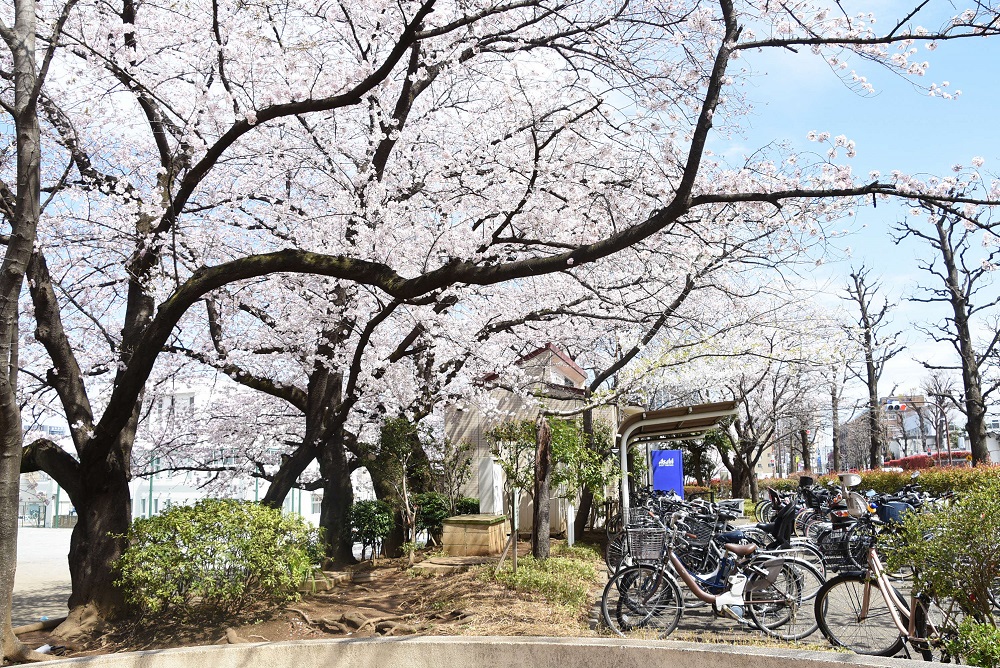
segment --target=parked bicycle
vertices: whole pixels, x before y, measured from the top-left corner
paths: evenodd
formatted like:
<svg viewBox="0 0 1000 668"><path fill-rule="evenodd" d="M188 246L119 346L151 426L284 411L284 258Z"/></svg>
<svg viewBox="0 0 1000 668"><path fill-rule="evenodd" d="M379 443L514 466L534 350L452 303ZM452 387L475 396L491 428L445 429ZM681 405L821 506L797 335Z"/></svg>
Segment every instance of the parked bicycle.
<svg viewBox="0 0 1000 668"><path fill-rule="evenodd" d="M943 630L952 626L951 611L943 611L917 592L910 594L909 600L893 587L889 575L874 546L867 551L867 570L861 572L843 573L827 581L819 591L815 600L815 613L821 632L832 644L850 649L856 653L881 656L895 656L907 646L917 651L925 660L931 660L936 652L943 652Z"/></svg>
<svg viewBox="0 0 1000 668"><path fill-rule="evenodd" d="M685 606L677 578L681 580L694 597L712 607L716 615L727 617L783 640L798 640L817 630L813 601L823 582L823 577L808 563L797 559L761 553L756 545L724 544L722 556L711 573L693 573L676 553L685 543L687 512L679 511L672 514L669 528L651 513L656 527L630 527L633 564L618 570L605 587L602 597L602 613L606 626L619 635L635 632L650 633L662 638L670 634L680 622Z"/></svg>

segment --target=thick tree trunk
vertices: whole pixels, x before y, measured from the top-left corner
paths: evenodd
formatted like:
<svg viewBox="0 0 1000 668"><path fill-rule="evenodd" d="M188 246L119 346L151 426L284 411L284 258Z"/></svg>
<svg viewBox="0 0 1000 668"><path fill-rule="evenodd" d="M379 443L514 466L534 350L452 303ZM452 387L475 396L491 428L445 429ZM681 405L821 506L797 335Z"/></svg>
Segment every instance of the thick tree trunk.
<svg viewBox="0 0 1000 668"><path fill-rule="evenodd" d="M114 584L117 575L111 565L122 553L125 547L124 535L128 530L131 519L131 501L127 474L122 466L109 466L105 463L84 463L82 469L82 482L80 492L73 501L78 517L71 539L69 557L72 592L69 600L70 618L56 632L67 637L90 629L80 628L83 618L91 618L91 609L101 617L112 616L119 610L123 601L122 593Z"/></svg>
<svg viewBox="0 0 1000 668"><path fill-rule="evenodd" d="M549 557L551 544L550 533L550 502L551 464L551 430L547 420L544 415L540 415L537 424L534 489L533 502L532 553L536 559L545 559Z"/></svg>
<svg viewBox="0 0 1000 668"><path fill-rule="evenodd" d="M19 488L23 438L20 407L17 398L18 344L18 304L27 266L34 244L40 210L40 129L38 121L36 89L40 88L35 62L36 30L35 3L25 0L14 2L13 25L5 24L5 40L12 56L14 87L13 119L16 138L16 186L13 212L8 207L5 218L11 229L0 271L0 663L6 660L21 661L42 658L25 648L13 634L11 610L17 545Z"/></svg>
<svg viewBox="0 0 1000 668"><path fill-rule="evenodd" d="M320 459L321 474L325 482L321 508L320 525L323 530L327 556L338 564L351 564L358 563L353 553L353 539L351 533L350 510L354 500L351 472L343 445L330 443L324 447Z"/></svg>

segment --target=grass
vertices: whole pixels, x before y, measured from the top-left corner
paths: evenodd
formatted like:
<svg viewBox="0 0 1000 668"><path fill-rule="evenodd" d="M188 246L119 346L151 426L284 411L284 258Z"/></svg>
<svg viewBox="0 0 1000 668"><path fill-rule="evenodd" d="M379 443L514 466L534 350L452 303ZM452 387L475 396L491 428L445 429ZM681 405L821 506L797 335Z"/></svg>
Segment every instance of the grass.
<svg viewBox="0 0 1000 668"><path fill-rule="evenodd" d="M580 609L592 603L591 593L597 584L600 561L597 552L588 547L563 547L554 550L554 556L544 560L537 560L529 556L519 557L517 572L508 563L495 574L491 566L483 569L477 574L481 579L494 582L519 593L536 595L551 603Z"/></svg>

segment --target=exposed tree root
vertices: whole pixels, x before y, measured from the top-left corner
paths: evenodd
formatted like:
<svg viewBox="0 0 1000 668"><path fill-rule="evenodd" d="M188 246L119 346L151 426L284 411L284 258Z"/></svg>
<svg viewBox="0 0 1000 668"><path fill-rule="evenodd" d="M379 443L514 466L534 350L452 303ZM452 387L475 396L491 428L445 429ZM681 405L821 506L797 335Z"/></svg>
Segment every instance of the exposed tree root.
<svg viewBox="0 0 1000 668"><path fill-rule="evenodd" d="M13 628L13 633L16 635L20 635L33 632L53 629L66 620L65 616L60 618L51 619Z"/></svg>
<svg viewBox="0 0 1000 668"><path fill-rule="evenodd" d="M30 649L19 640L13 633L13 629L8 625L4 630L3 634L2 651L2 660L6 662L15 663L41 662L56 659L53 655L41 653Z"/></svg>
<svg viewBox="0 0 1000 668"><path fill-rule="evenodd" d="M95 605L90 604L73 608L68 615L53 631L53 635L66 640L83 640L100 635L101 631L106 627L106 622Z"/></svg>

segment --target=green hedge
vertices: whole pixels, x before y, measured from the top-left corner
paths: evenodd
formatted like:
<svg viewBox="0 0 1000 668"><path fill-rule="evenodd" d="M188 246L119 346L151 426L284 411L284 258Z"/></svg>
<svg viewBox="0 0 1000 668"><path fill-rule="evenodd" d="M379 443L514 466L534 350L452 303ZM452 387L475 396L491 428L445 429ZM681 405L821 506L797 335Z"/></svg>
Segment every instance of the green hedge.
<svg viewBox="0 0 1000 668"><path fill-rule="evenodd" d="M1000 477L1000 466L979 466L975 467L936 467L920 471L918 482L924 490L932 494L942 494L948 491L962 492L970 489L981 481ZM862 480L860 488L864 490L871 489L879 493L893 493L911 482L911 472L883 471L857 471ZM768 487L781 491L789 491L797 489L799 485L798 477L780 479L760 479L759 484L761 490ZM837 475L825 475L817 477L817 484L824 484L828 481L840 482Z"/></svg>
<svg viewBox="0 0 1000 668"><path fill-rule="evenodd" d="M456 515L471 514L479 514L480 508L479 499L471 497L463 497L456 500Z"/></svg>
<svg viewBox="0 0 1000 668"><path fill-rule="evenodd" d="M192 506L174 506L158 516L135 520L127 534L128 547L115 565L121 575L116 582L128 601L143 617L169 615L179 619L198 617L230 618L294 600L299 586L318 561L318 533L297 516L283 515L281 511L253 503L220 499L206 499Z"/></svg>

